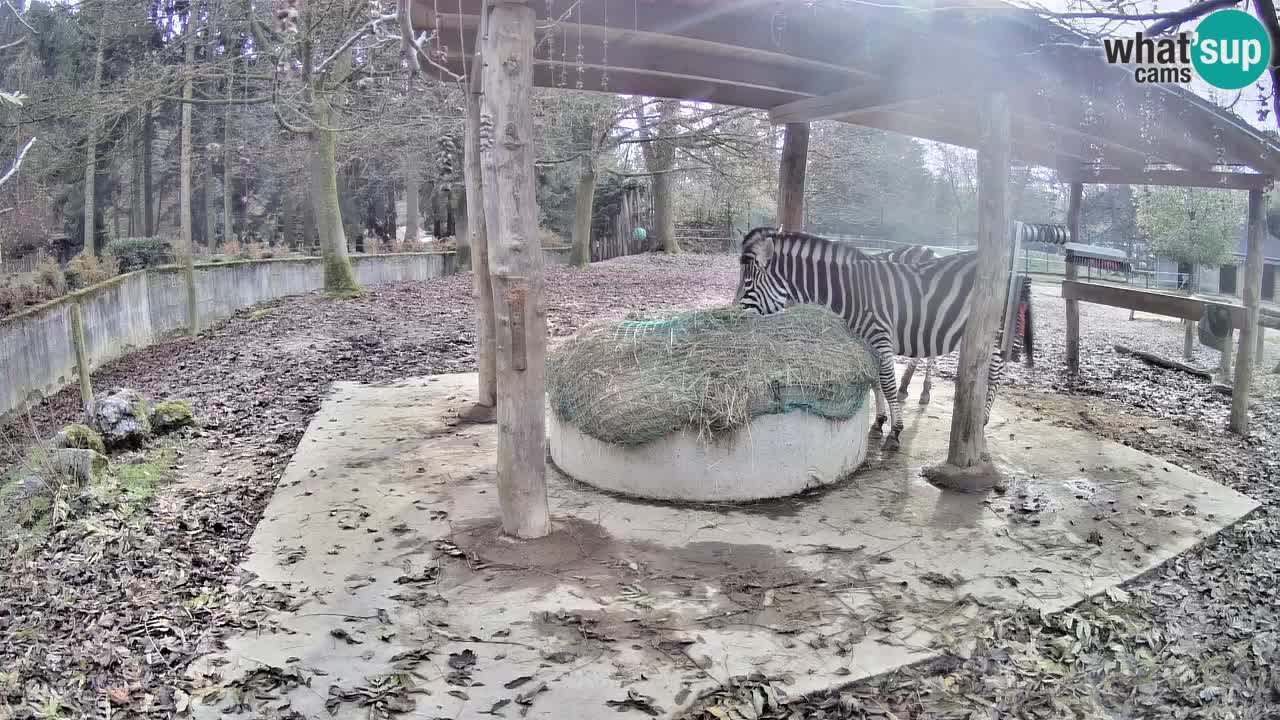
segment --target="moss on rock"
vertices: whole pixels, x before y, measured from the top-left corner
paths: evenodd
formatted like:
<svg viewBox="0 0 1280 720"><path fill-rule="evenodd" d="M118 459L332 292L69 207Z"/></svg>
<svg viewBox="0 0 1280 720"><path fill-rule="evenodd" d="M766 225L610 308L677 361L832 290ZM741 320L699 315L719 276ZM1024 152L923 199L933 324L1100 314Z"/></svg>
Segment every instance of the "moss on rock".
<svg viewBox="0 0 1280 720"><path fill-rule="evenodd" d="M192 427L196 425L194 412L189 402L182 400L169 400L156 404L149 416L149 422L154 434L166 434L185 427Z"/></svg>
<svg viewBox="0 0 1280 720"><path fill-rule="evenodd" d="M53 439L53 447L58 448L80 449L93 450L100 454L106 455L105 444L100 434L89 426L77 423L65 426Z"/></svg>

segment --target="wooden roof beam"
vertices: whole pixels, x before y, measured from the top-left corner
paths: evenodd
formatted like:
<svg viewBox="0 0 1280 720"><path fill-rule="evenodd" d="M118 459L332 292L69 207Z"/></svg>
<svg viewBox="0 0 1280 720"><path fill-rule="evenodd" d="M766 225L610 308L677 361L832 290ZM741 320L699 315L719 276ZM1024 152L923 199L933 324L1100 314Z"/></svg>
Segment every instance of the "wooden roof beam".
<svg viewBox="0 0 1280 720"><path fill-rule="evenodd" d="M643 52L654 53L663 48L701 49L740 58L749 58L786 67L868 78L873 75L848 61L859 52L841 33L841 29L799 10L788 21L789 30L780 32L775 23L776 0L747 0L709 5L627 0L592 0L578 4L574 12L561 20L558 7L554 18L548 18L545 3L531 3L538 15L539 28L556 21L575 46L580 28L584 38L609 36L611 54L614 47L630 43ZM441 5L437 23L449 29L460 25L475 29L484 0L451 0ZM436 28L435 4L430 0L412 0L414 26L423 31ZM822 32L828 41L815 41L813 31Z"/></svg>
<svg viewBox="0 0 1280 720"><path fill-rule="evenodd" d="M769 114L770 121L775 124L806 122L835 118L855 112L865 112L887 109L937 96L942 91L934 85L904 85L897 83L877 83L853 88L826 95L798 100L770 109Z"/></svg>
<svg viewBox="0 0 1280 720"><path fill-rule="evenodd" d="M980 145L978 135L972 124L966 125L943 123L932 118L899 109L858 113L837 119L851 123L884 130L922 139L975 149ZM1025 129L1014 126L1012 131L1011 146L1014 160L1049 168L1059 167L1065 157L1074 161L1084 160L1059 148L1056 153L1028 138Z"/></svg>
<svg viewBox="0 0 1280 720"><path fill-rule="evenodd" d="M1097 184L1145 185L1235 190L1253 190L1269 188L1273 181L1273 176L1253 173L1174 170L1155 170L1135 171L1113 168L1074 168L1059 170L1067 181Z"/></svg>

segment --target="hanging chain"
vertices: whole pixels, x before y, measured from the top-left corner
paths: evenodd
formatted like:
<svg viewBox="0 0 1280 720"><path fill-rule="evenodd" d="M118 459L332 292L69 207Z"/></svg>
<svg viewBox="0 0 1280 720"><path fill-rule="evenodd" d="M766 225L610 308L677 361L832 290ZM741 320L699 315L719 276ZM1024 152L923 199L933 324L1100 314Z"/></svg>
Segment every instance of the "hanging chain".
<svg viewBox="0 0 1280 720"><path fill-rule="evenodd" d="M567 87L567 49L569 40L567 30L567 26L563 30L564 35L562 43L562 49L558 87L563 88Z"/></svg>
<svg viewBox="0 0 1280 720"><path fill-rule="evenodd" d="M608 8L608 0L603 5L603 20L604 32L602 44L602 60L601 64L602 68L601 87L602 91L608 92L608 69L609 65L608 58L609 29Z"/></svg>
<svg viewBox="0 0 1280 720"><path fill-rule="evenodd" d="M581 3L578 4L578 32L577 55L576 59L577 67L577 73L576 88L580 90L584 89L584 61L582 37L582 10Z"/></svg>
<svg viewBox="0 0 1280 720"><path fill-rule="evenodd" d="M547 14L549 24L546 34L546 39L548 43L548 52L547 59L551 64L553 80L555 75L554 64L554 53L556 29L555 25L554 0L546 0Z"/></svg>

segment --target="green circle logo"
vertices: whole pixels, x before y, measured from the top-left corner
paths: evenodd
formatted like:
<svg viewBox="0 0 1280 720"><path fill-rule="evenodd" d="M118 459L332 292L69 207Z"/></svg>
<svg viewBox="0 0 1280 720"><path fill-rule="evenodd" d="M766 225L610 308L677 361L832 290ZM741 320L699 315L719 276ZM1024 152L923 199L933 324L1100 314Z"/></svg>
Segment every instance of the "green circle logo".
<svg viewBox="0 0 1280 720"><path fill-rule="evenodd" d="M1256 82L1268 67L1271 51L1271 43L1264 26L1252 15L1241 10L1228 9L1214 12L1205 17L1198 25L1193 43L1192 62L1199 75L1209 84L1224 90L1237 90Z"/></svg>

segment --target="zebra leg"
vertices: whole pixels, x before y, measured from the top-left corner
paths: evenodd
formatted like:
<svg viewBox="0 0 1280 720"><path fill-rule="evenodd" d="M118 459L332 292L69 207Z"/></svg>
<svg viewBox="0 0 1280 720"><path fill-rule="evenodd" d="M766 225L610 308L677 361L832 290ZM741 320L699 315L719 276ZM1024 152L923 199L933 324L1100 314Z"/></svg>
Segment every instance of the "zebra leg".
<svg viewBox="0 0 1280 720"><path fill-rule="evenodd" d="M900 446L900 434L904 426L897 394L894 358L894 342L886 335L880 334L873 338L868 338L869 343L880 355L879 386L889 405L891 425L891 432L883 441L882 448L886 450L897 450ZM880 415L877 419L876 427L882 427L884 418Z"/></svg>
<svg viewBox="0 0 1280 720"><path fill-rule="evenodd" d="M918 401L919 405L926 405L930 403L931 380L932 375L935 369L935 358L929 358L926 364L926 368L922 393Z"/></svg>
<svg viewBox="0 0 1280 720"><path fill-rule="evenodd" d="M984 426L989 423L991 410L997 391L998 386L1002 378L1005 363L1001 353L1001 344L998 339L990 361L987 392L985 402Z"/></svg>
<svg viewBox="0 0 1280 720"><path fill-rule="evenodd" d="M899 384L898 395L898 399L901 404L909 394L909 385L919 362L919 358L910 358L903 376Z"/></svg>
<svg viewBox="0 0 1280 720"><path fill-rule="evenodd" d="M887 419L886 408L886 402L883 390L878 382L873 387L876 404L876 418L869 432L869 437L881 437L883 433L883 425Z"/></svg>

